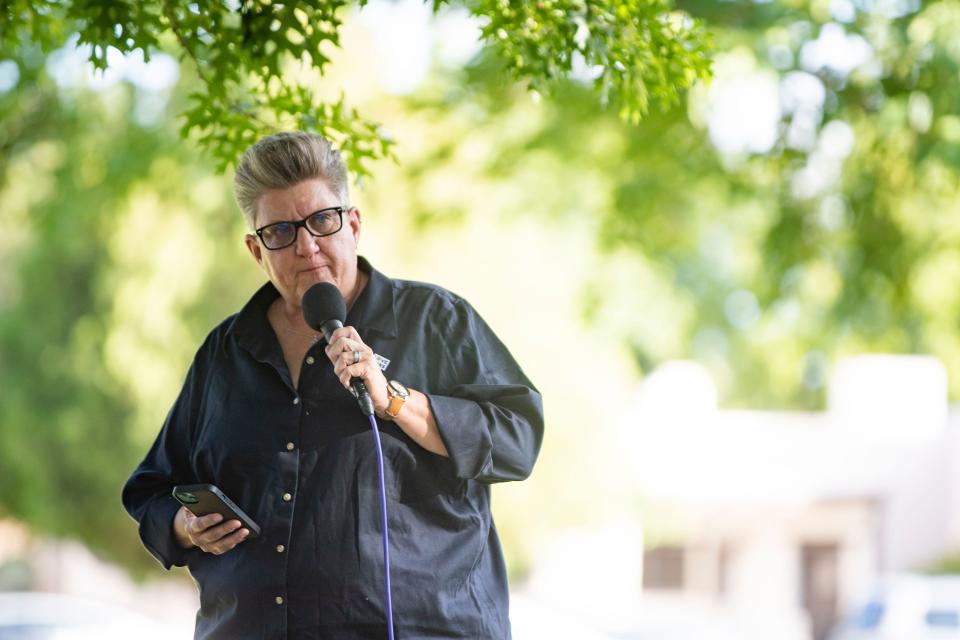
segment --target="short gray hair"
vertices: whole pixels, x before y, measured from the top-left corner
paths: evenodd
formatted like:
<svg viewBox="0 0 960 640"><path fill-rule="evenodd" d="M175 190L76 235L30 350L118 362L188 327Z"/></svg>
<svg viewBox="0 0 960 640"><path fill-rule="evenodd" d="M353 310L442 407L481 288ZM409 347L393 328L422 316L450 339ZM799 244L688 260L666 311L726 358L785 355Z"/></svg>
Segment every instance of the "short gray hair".
<svg viewBox="0 0 960 640"><path fill-rule="evenodd" d="M289 188L305 180L318 178L324 180L331 191L339 196L341 206L349 206L348 173L340 152L325 138L320 135L297 131L278 133L264 137L245 151L237 167L234 179L235 198L251 229L255 226L256 207L259 197L269 190Z"/></svg>

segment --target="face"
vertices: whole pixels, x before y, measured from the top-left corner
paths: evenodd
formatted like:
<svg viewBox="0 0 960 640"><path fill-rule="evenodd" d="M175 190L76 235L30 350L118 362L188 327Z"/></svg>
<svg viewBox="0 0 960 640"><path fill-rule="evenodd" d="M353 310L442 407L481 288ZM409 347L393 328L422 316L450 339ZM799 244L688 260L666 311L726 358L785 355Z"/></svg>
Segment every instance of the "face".
<svg viewBox="0 0 960 640"><path fill-rule="evenodd" d="M304 293L317 282L329 282L335 284L349 303L355 296L358 283L357 250L360 228L360 212L353 207L343 213L343 226L337 233L322 237L314 237L304 228L298 229L295 244L276 250L267 250L255 234L247 234L245 241L250 252L280 293L288 307L299 308ZM255 220L256 229L275 222L305 219L318 210L343 204L322 179L310 179L286 189L267 191L257 200Z"/></svg>

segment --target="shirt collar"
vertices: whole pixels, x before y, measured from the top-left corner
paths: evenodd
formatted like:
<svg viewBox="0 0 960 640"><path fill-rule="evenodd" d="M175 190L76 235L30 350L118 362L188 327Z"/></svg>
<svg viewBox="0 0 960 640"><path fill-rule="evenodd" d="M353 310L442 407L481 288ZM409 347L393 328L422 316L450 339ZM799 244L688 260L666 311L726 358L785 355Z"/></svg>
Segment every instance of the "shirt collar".
<svg viewBox="0 0 960 640"><path fill-rule="evenodd" d="M394 301L394 288L392 280L373 268L365 258L358 256L358 268L369 277L366 285L347 315L346 324L357 328L362 338L367 330L375 331L386 337L397 337L397 324ZM267 309L280 294L269 280L255 293L236 316L232 329L240 344L265 361L268 357L265 337L269 337L273 334L267 316Z"/></svg>
<svg viewBox="0 0 960 640"><path fill-rule="evenodd" d="M368 281L364 289L348 313L346 324L355 327L359 330L373 330L387 337L397 337L397 324L395 304L394 284L392 280L373 268L365 258L358 256L358 268L368 275ZM359 331L362 338L365 331Z"/></svg>

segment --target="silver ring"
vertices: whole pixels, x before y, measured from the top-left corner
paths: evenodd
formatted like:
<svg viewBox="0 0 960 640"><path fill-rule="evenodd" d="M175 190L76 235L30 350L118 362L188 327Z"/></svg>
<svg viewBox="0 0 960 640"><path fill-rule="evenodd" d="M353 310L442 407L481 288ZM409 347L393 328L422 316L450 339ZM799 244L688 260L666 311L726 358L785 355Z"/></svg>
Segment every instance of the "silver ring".
<svg viewBox="0 0 960 640"><path fill-rule="evenodd" d="M353 353L354 359L353 364L355 364L359 363L361 358L361 354L359 350L355 350Z"/></svg>

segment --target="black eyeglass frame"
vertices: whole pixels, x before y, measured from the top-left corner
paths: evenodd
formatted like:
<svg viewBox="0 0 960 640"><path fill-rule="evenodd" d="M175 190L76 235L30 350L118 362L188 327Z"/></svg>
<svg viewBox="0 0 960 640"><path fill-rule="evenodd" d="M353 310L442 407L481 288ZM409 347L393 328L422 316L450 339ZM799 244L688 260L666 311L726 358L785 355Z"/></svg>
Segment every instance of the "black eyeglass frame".
<svg viewBox="0 0 960 640"><path fill-rule="evenodd" d="M288 220L271 223L254 230L264 248L268 250L280 250L288 247L296 243L300 227L305 228L308 233L314 237L324 237L335 234L341 230L343 225L343 215L349 208L340 206L334 206L315 211L305 218L300 220ZM289 224L294 226L294 232L291 241L287 244L277 247L271 247L267 245L263 237L263 231L271 227L282 224ZM313 219L317 214L336 212L338 216L339 223L336 229L328 233L320 234L313 232L307 224L309 220Z"/></svg>

